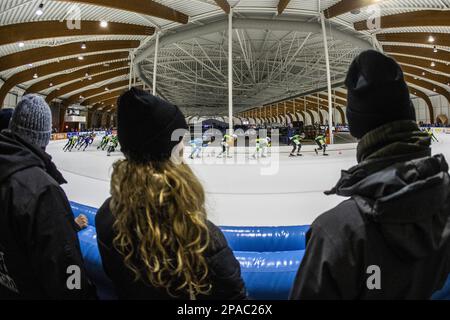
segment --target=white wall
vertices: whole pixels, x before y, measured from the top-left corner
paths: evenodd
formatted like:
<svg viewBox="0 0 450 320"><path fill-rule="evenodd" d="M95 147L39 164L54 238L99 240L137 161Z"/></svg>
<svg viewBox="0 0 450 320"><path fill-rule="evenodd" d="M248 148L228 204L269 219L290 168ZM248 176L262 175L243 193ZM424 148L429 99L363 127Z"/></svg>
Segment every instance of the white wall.
<svg viewBox="0 0 450 320"><path fill-rule="evenodd" d="M17 87L15 87L6 95L5 100L0 102L0 105L5 108L14 108L24 93L24 90L21 89ZM4 82L3 80L0 80L0 86L2 86Z"/></svg>
<svg viewBox="0 0 450 320"><path fill-rule="evenodd" d="M450 118L450 108L449 104L447 100L444 96L440 95L436 95L430 97L433 107L434 113L434 118L431 122L434 123L438 115L443 114ZM415 98L412 100L415 107L417 119L417 121L422 121L427 123L430 122L428 107L424 100L420 98Z"/></svg>

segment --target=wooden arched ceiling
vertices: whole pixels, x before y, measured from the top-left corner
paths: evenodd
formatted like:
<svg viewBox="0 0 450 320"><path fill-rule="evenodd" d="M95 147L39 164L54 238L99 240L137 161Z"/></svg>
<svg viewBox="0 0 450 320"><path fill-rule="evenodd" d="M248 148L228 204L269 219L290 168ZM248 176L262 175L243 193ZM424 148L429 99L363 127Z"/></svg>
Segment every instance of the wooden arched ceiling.
<svg viewBox="0 0 450 320"><path fill-rule="evenodd" d="M450 93L447 89L448 85L447 88L433 83L428 81L417 78L417 79L411 76L407 75L405 75L405 80L409 83L428 90L431 91L435 92L444 96L450 104Z"/></svg>
<svg viewBox="0 0 450 320"><path fill-rule="evenodd" d="M401 33L380 33L376 35L377 40L381 42L407 43L442 46L450 46L450 34L444 33L417 32L403 32ZM435 39L433 43L429 43L429 36L432 35Z"/></svg>
<svg viewBox="0 0 450 320"><path fill-rule="evenodd" d="M79 90L84 88L84 87L92 85L101 82L121 76L124 76L128 74L129 68L125 69L122 69L109 72L96 76L92 77L92 80L88 81L87 80L82 82L81 81L70 84L66 86L60 88L60 90L53 90L47 97L45 101L50 102L55 99L62 96Z"/></svg>
<svg viewBox="0 0 450 320"><path fill-rule="evenodd" d="M442 27L446 27L450 26L450 10L421 10L401 13L381 17L380 23L381 30L377 30L376 38L383 46L383 51L398 61L405 73L405 80L414 87L410 87L410 93L424 100L428 107L431 122L434 122L434 113L431 100L427 94L416 88L422 88L444 96L450 102L450 94L449 90L450 76L450 53L446 47L450 47L450 33L442 33ZM356 31L368 31L367 21L359 21L354 24ZM425 27L430 28L430 32L411 32L400 28L409 28L412 27ZM382 33L386 28L393 29L398 29L399 32L391 33ZM432 27L439 27L438 32L433 32Z"/></svg>
<svg viewBox="0 0 450 320"><path fill-rule="evenodd" d="M438 83L444 86L450 86L450 76L443 76L445 75L429 72L425 72L425 74L423 74L424 70L420 68L415 67L406 65L401 65L402 68L404 72L414 76L417 77L422 78L426 80L430 80Z"/></svg>
<svg viewBox="0 0 450 320"><path fill-rule="evenodd" d="M155 17L172 21L184 24L188 22L189 17L185 14L169 7L161 4L157 2L149 0L116 0L55 0L60 2L81 3L88 4L105 7L122 10Z"/></svg>
<svg viewBox="0 0 450 320"><path fill-rule="evenodd" d="M0 45L4 45L8 44L33 40L67 37L88 36L117 35L135 35L148 36L153 34L155 30L153 27L149 27L137 25L113 22L110 22L106 28L101 27L99 22L95 21L81 21L81 28L68 29L65 21L39 21L37 22L31 22L7 25L0 27L0 34L3 34L0 38Z"/></svg>
<svg viewBox="0 0 450 320"><path fill-rule="evenodd" d="M214 0L215 3L227 14L229 14L231 9L230 5L227 0Z"/></svg>
<svg viewBox="0 0 450 320"><path fill-rule="evenodd" d="M107 101L108 101L115 98L117 99L121 94L125 92L125 91L122 87L122 89L106 93L84 101L85 102L81 104L83 105L90 106L95 105L102 102Z"/></svg>
<svg viewBox="0 0 450 320"><path fill-rule="evenodd" d="M140 45L140 41L128 40L112 40L110 41L97 41L79 42L62 45L54 47L43 47L27 50L12 54L0 57L0 72L10 69L48 60L77 55L81 55L89 53L117 50L127 50L136 48ZM82 49L81 47L83 43L87 43L87 49Z"/></svg>
<svg viewBox="0 0 450 320"><path fill-rule="evenodd" d="M98 65L85 68L74 71L70 73L66 73L62 74L46 79L35 84L29 87L26 91L27 94L32 92L36 93L41 91L46 90L52 87L58 87L74 81L78 81L84 79L89 83L89 77L93 77L97 75L117 69L128 68L128 61L121 61L119 62L111 63L106 66L104 65Z"/></svg>
<svg viewBox="0 0 450 320"><path fill-rule="evenodd" d="M388 54L405 55L413 56L418 57L429 59L433 59L445 61L450 61L450 51L439 49L435 53L433 48L418 47L410 46L398 46L384 45L383 48L384 52Z"/></svg>
<svg viewBox="0 0 450 320"><path fill-rule="evenodd" d="M284 11L290 2L292 0L279 0L277 7L278 14L281 15Z"/></svg>
<svg viewBox="0 0 450 320"><path fill-rule="evenodd" d="M87 68L83 68L68 74L63 74L35 83L27 89L25 93L36 93L49 88L51 82L55 88L62 83L68 82L76 76L78 78L84 77L86 72L90 72L90 74L94 74L107 71L110 67L110 65L105 66L103 65L92 66L93 64L101 62L108 62L114 60L123 59L128 57L128 53L118 52L117 53L103 54L91 56L82 61L91 66ZM63 61L59 63L52 63L20 72L7 79L0 89L0 104L4 101L7 93L16 85L29 81L34 80L33 76L36 74L40 77L42 77L78 67L82 65L79 60L76 58Z"/></svg>
<svg viewBox="0 0 450 320"><path fill-rule="evenodd" d="M421 26L450 26L450 11L424 10L420 11L415 11L385 16L380 17L380 26L382 29L391 28L399 28ZM368 26L367 20L355 22L354 27L357 31L364 31L369 29Z"/></svg>
<svg viewBox="0 0 450 320"><path fill-rule="evenodd" d="M366 7L375 4L379 3L384 0L341 0L341 1L332 6L324 11L324 13L325 17L329 19L346 13Z"/></svg>
<svg viewBox="0 0 450 320"><path fill-rule="evenodd" d="M424 59L419 57L413 57L398 55L391 54L391 55L398 63L403 64L407 64L412 65L426 69L428 69L448 74L450 74L450 64L438 62L439 61L434 61L428 59ZM434 62L434 67L430 66L432 62Z"/></svg>
<svg viewBox="0 0 450 320"><path fill-rule="evenodd" d="M92 105L91 101L90 100L91 97L95 97L98 95L102 95L109 92L114 91L121 88L129 85L129 80L121 80L121 81L110 83L106 85L101 86L97 88L86 90L79 93L71 96L64 100L63 104L67 106L77 102L79 99L79 95L83 96L85 100L82 103L82 105Z"/></svg>
<svg viewBox="0 0 450 320"><path fill-rule="evenodd" d="M347 101L343 99L339 98L338 99L336 95L332 98L333 105L335 103L345 107L347 105ZM327 101L327 105L328 103L328 95L326 94L320 94L318 95L320 99Z"/></svg>
<svg viewBox="0 0 450 320"><path fill-rule="evenodd" d="M417 89L410 86L409 87L410 94L414 95L424 100L427 105L431 122L435 121L434 120L434 111L431 100L430 100L429 96L420 90Z"/></svg>

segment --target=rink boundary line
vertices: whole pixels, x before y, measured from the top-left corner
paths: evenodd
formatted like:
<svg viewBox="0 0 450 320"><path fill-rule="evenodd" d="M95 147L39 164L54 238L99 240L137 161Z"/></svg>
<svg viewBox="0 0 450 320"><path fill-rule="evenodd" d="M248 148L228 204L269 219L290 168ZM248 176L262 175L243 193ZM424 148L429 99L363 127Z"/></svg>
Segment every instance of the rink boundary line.
<svg viewBox="0 0 450 320"><path fill-rule="evenodd" d="M253 195L257 196L258 195L287 195L300 194L319 193L323 193L326 191L324 190L315 190L301 191L279 192L263 192L253 193L245 192L241 193L225 192L214 192L206 191L205 189L205 194L216 195L236 195L234 196L243 195L249 196ZM101 179L81 174L73 172L73 171L61 169L60 171L85 178L110 183L110 180Z"/></svg>

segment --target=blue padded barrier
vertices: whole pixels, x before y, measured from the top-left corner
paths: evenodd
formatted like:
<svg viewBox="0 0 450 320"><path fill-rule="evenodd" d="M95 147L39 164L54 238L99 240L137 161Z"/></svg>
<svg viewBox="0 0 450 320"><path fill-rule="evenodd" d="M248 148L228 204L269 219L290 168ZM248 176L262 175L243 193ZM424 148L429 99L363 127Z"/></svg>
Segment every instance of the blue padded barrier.
<svg viewBox="0 0 450 320"><path fill-rule="evenodd" d="M241 265L242 275L248 291L249 298L254 299L260 299L277 300L287 299L295 278L298 268L303 257L304 250L298 251L272 252L261 253L257 252L233 252ZM104 272L97 244L96 231L94 227L89 227L79 233L80 245L89 278L93 280L100 299L112 299L116 298L113 287L111 282Z"/></svg>
<svg viewBox="0 0 450 320"><path fill-rule="evenodd" d="M95 284L99 298L103 300L110 300L116 298L111 280L106 275L103 269L101 258L98 248L96 229L90 226L79 232L78 235L85 266L89 277Z"/></svg>
<svg viewBox="0 0 450 320"><path fill-rule="evenodd" d="M287 300L294 282L297 272L304 254L304 250L296 251L272 252L234 252L236 259L240 262L242 274L248 293L250 299L267 300Z"/></svg>
<svg viewBox="0 0 450 320"><path fill-rule="evenodd" d="M444 287L440 290L434 293L432 297L432 300L450 300L450 273L445 284L444 283Z"/></svg>
<svg viewBox="0 0 450 320"><path fill-rule="evenodd" d="M305 242L305 234L310 226L295 226L293 227L221 227L223 232L241 265L242 275L247 287L251 299L287 299L304 254ZM115 299L112 283L104 273L97 244L95 225L95 215L98 209L71 202L71 206L75 216L82 214L87 216L90 226L79 233L80 245L89 275L96 285L100 299ZM443 288L435 293L432 298L436 300L450 300L450 274Z"/></svg>
<svg viewBox="0 0 450 320"><path fill-rule="evenodd" d="M271 252L280 251L289 251L304 250L305 248L306 236L309 226L297 226L275 227L235 227L223 226L225 227L220 227L233 251Z"/></svg>
<svg viewBox="0 0 450 320"><path fill-rule="evenodd" d="M220 227L233 251L271 252L276 251L292 251L305 249L306 236L309 226L264 227L239 227L226 226ZM98 209L73 202L70 202L75 217L83 213L88 219L89 225L95 227L95 216Z"/></svg>
<svg viewBox="0 0 450 320"><path fill-rule="evenodd" d="M77 203L71 201L70 204L73 213L75 217L79 216L80 214L84 214L87 218L89 222L89 225L95 227L95 216L98 210L97 208L91 207Z"/></svg>

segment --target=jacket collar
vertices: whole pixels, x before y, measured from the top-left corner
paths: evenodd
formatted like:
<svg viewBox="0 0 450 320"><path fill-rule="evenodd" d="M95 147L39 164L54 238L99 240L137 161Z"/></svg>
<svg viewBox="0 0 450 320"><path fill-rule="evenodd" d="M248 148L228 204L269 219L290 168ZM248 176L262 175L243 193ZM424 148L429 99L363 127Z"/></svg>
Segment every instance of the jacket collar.
<svg viewBox="0 0 450 320"><path fill-rule="evenodd" d="M2 134L10 144L15 145L17 150L20 150L20 154L26 158L27 160L23 162L23 166L17 166L17 170L11 170L11 174L18 170L23 169L27 167L38 166L42 168L59 184L63 184L67 183L62 174L58 170L52 160L51 156L41 149L33 145L24 139L8 130L4 130L1 134ZM28 152L28 156L26 155Z"/></svg>

